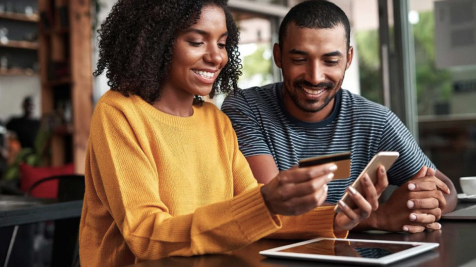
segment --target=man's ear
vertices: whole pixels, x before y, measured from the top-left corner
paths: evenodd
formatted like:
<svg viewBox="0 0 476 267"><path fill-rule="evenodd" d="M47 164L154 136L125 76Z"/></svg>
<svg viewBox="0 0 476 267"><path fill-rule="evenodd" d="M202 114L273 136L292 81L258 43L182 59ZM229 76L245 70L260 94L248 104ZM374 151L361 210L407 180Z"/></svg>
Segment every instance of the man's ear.
<svg viewBox="0 0 476 267"><path fill-rule="evenodd" d="M351 45L348 50L347 55L346 70L349 68L352 62L353 56L353 48Z"/></svg>
<svg viewBox="0 0 476 267"><path fill-rule="evenodd" d="M274 61L276 66L281 69L282 68L281 49L279 45L280 44L275 43L273 47L273 53Z"/></svg>

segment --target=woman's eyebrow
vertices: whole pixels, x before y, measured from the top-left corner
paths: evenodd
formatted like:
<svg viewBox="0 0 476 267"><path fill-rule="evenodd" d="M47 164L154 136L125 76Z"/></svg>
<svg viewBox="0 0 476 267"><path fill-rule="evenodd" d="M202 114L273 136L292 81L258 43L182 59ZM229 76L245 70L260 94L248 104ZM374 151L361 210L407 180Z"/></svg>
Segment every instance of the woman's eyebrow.
<svg viewBox="0 0 476 267"><path fill-rule="evenodd" d="M193 32L197 33L201 35L209 35L209 32L203 30L191 28L188 29L184 32L186 33ZM228 32L224 32L224 33L219 36L221 37L228 36Z"/></svg>

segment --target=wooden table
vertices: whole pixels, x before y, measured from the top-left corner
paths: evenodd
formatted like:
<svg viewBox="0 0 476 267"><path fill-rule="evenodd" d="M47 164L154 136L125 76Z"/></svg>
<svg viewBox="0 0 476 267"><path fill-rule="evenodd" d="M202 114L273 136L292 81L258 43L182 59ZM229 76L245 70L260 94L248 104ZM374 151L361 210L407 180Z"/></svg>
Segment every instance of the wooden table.
<svg viewBox="0 0 476 267"><path fill-rule="evenodd" d="M430 267L465 266L476 266L476 221L457 221L441 220L442 229L438 231L418 233L418 234L395 233L357 232L351 232L348 238L403 241L436 242L440 244L438 248L433 250L393 264L390 266L426 266ZM135 267L186 266L223 266L227 267L250 266L317 266L345 266L342 264L334 264L322 262L318 262L291 260L286 260L266 258L258 254L259 251L280 246L282 246L301 241L277 240L263 239L241 249L227 253L215 255L209 255L190 257L171 257L153 261L136 264Z"/></svg>

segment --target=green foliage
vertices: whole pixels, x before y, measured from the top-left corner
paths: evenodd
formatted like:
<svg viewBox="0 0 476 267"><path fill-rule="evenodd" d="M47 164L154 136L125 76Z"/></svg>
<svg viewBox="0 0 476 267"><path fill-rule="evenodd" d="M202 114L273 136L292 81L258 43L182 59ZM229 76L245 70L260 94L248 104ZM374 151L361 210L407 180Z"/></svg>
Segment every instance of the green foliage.
<svg viewBox="0 0 476 267"><path fill-rule="evenodd" d="M43 129L40 129L35 139L34 148L22 148L15 158L14 162L8 167L4 174L2 178L4 180L9 180L18 179L20 176L20 169L19 167L21 163L25 163L31 166L41 166L43 158L48 151L48 144L51 137L51 132Z"/></svg>
<svg viewBox="0 0 476 267"><path fill-rule="evenodd" d="M419 14L419 23L413 25L413 29L415 52L417 96L419 115L433 114L433 107L436 102L448 102L452 94L452 74L447 70L441 70L436 68L435 59L435 51L434 34L435 30L434 15L432 11L428 12L423 12ZM361 90L363 96L373 101L381 103L381 84L379 54L379 42L377 30L364 31L356 32L356 37L359 61L359 66Z"/></svg>
<svg viewBox="0 0 476 267"><path fill-rule="evenodd" d="M262 79L262 85L268 83L268 78L271 72L271 68L272 58L266 57L266 53L271 53L270 51L269 44L262 44L258 45L256 51L253 53L244 57L243 62L243 74L241 78L246 80L251 79L256 75L260 75Z"/></svg>
<svg viewBox="0 0 476 267"><path fill-rule="evenodd" d="M452 95L452 74L447 70L437 69L435 61L435 48L434 33L435 31L434 16L433 12L424 12L419 14L420 21L413 26L415 49L416 77L417 89L417 97L419 114L422 115L432 114L434 104L440 102L448 102Z"/></svg>
<svg viewBox="0 0 476 267"><path fill-rule="evenodd" d="M368 99L375 102L382 103L381 88L380 61L379 63L379 46L378 31L374 30L370 30L368 31L364 31L356 32L357 53L359 64L359 69L361 90L361 94Z"/></svg>

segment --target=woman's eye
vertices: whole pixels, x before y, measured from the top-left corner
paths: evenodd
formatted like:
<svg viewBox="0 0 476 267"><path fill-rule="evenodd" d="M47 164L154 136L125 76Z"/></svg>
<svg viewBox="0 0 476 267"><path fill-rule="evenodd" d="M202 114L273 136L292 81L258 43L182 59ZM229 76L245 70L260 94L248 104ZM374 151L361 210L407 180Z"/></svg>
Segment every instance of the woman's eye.
<svg viewBox="0 0 476 267"><path fill-rule="evenodd" d="M198 47L204 43L202 42L189 42L191 46Z"/></svg>
<svg viewBox="0 0 476 267"><path fill-rule="evenodd" d="M222 49L226 47L226 44L224 43L218 43L218 47Z"/></svg>

